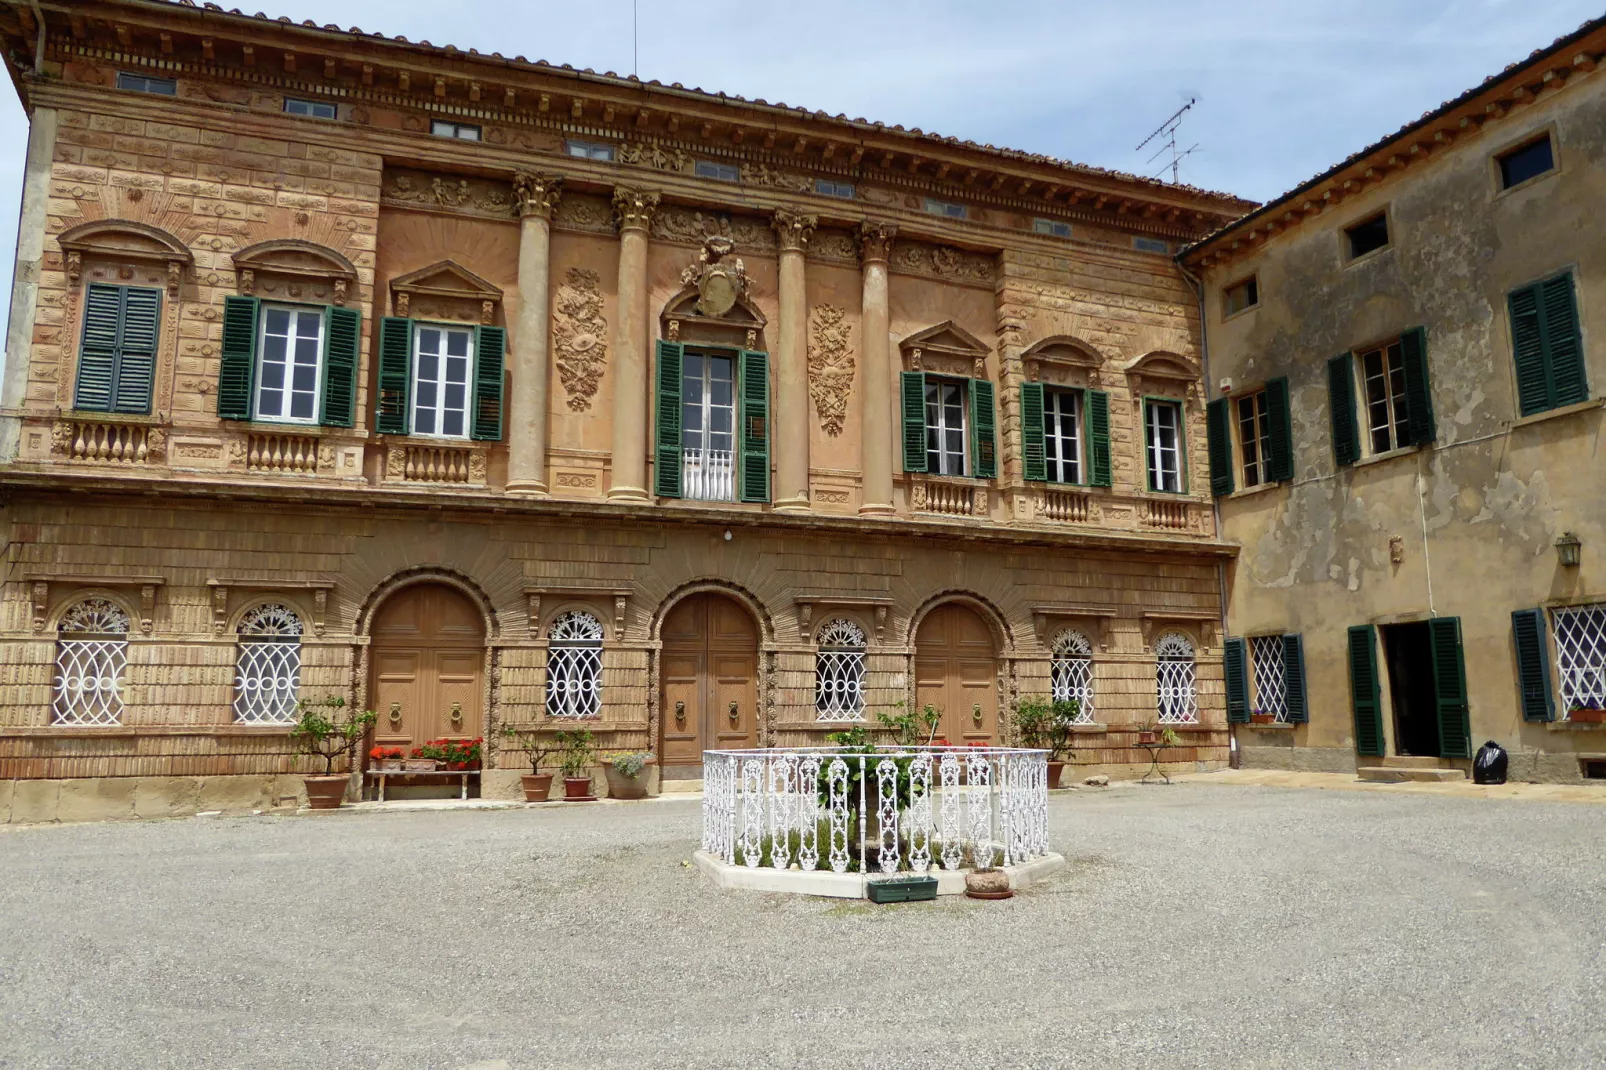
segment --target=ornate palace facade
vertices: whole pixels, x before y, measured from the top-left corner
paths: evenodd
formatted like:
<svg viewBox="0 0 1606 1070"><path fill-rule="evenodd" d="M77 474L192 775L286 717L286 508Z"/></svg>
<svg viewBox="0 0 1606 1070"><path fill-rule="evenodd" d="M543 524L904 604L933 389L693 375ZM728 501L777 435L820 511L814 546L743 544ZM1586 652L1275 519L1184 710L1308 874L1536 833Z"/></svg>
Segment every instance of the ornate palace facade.
<svg viewBox="0 0 1606 1070"><path fill-rule="evenodd" d="M1228 745L1221 669L1221 562L1207 480L1196 297L1171 255L1250 207L1232 198L867 122L628 79L181 4L48 1L0 7L9 68L32 120L0 421L7 551L0 619L0 770L16 816L279 802L296 791L285 725L296 697L340 694L380 712L376 743L404 745L443 735L487 737L486 795L514 790L520 756L493 753L499 726L592 726L606 748L653 749L669 777L695 778L703 748L808 741L904 705L937 705L949 741L1011 739L1010 708L1023 695L1081 698L1080 763L1131 765L1138 726L1159 718L1180 731L1177 762L1224 762Z"/></svg>

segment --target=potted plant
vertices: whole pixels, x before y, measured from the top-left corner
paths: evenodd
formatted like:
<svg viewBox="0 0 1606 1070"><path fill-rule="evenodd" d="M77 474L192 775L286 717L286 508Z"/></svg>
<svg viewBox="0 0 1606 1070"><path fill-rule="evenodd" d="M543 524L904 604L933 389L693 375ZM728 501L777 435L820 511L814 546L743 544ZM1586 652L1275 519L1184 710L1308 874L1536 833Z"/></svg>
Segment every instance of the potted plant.
<svg viewBox="0 0 1606 1070"><path fill-rule="evenodd" d="M609 797L616 799L641 799L647 797L648 793L644 773L654 756L649 752L630 752L612 756L604 767L608 786Z"/></svg>
<svg viewBox="0 0 1606 1070"><path fill-rule="evenodd" d="M512 746L522 751L531 766L531 772L520 777L528 803L548 800L554 774L541 772L541 764L557 750L550 737L538 735L534 731L522 732L510 725L504 725L503 733Z"/></svg>
<svg viewBox="0 0 1606 1070"><path fill-rule="evenodd" d="M291 730L291 739L299 753L324 759L324 774L303 777L310 809L337 809L343 801L349 774L335 774L335 759L345 756L349 768L353 761L358 746L377 719L373 711L348 711L343 697L331 695L319 702L303 699L298 702L298 718Z"/></svg>
<svg viewBox="0 0 1606 1070"><path fill-rule="evenodd" d="M559 750L559 762L564 782L565 801L592 801L590 767L596 763L593 733L587 729L558 731L554 737Z"/></svg>
<svg viewBox="0 0 1606 1070"><path fill-rule="evenodd" d="M404 765L405 770L409 772L433 772L436 768L436 760L426 755L424 747L413 747Z"/></svg>
<svg viewBox="0 0 1606 1070"><path fill-rule="evenodd" d="M1255 724L1272 724L1276 723L1276 717L1275 713L1256 707L1250 712L1250 723Z"/></svg>
<svg viewBox="0 0 1606 1070"><path fill-rule="evenodd" d="M1170 726L1158 723L1155 719L1140 725L1138 745L1158 745L1164 747L1178 746L1180 742L1179 738Z"/></svg>
<svg viewBox="0 0 1606 1070"><path fill-rule="evenodd" d="M1029 696L1019 700L1015 705L1014 721L1023 746L1048 751L1047 788L1058 788L1064 767L1068 759L1075 756L1070 744L1079 710L1079 703L1073 699L1050 700L1040 696Z"/></svg>
<svg viewBox="0 0 1606 1070"><path fill-rule="evenodd" d="M401 748L388 748L376 746L369 751L368 755L371 765L388 772L400 771L403 767L403 752Z"/></svg>
<svg viewBox="0 0 1606 1070"><path fill-rule="evenodd" d="M1569 706L1568 719L1576 723L1606 724L1606 705L1599 700L1592 698L1578 702L1574 702Z"/></svg>

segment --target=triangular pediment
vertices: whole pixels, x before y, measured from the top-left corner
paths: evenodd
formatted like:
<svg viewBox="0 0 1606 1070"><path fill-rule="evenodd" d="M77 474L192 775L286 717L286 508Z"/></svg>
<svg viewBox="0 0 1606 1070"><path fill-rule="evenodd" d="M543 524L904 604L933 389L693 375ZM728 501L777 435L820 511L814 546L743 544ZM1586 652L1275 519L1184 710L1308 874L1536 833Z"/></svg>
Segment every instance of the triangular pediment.
<svg viewBox="0 0 1606 1070"><path fill-rule="evenodd" d="M927 352L956 355L974 358L986 356L991 348L950 320L924 329L906 337L899 344L903 350L919 349Z"/></svg>
<svg viewBox="0 0 1606 1070"><path fill-rule="evenodd" d="M469 299L478 301L489 300L502 300L503 290L453 261L448 259L415 270L392 279L390 285L393 292Z"/></svg>

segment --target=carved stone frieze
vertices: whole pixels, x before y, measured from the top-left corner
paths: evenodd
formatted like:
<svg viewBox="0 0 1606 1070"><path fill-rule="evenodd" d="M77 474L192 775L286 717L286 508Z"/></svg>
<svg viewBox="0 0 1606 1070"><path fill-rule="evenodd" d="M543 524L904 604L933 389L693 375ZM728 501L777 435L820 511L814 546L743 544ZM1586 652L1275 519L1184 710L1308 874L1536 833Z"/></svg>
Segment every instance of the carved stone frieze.
<svg viewBox="0 0 1606 1070"><path fill-rule="evenodd" d="M386 170L381 191L381 203L393 206L453 212L499 218L512 218L519 203L512 186L507 183L485 179L402 170L394 171Z"/></svg>
<svg viewBox="0 0 1606 1070"><path fill-rule="evenodd" d="M608 200L599 196L576 194L569 191L557 202L552 218L554 227L596 233L610 233L614 230L613 212Z"/></svg>
<svg viewBox="0 0 1606 1070"><path fill-rule="evenodd" d="M684 173L692 170L692 160L685 152L677 147L665 147L656 138L635 142L628 142L619 146L617 156L619 162L628 165L648 167L659 170Z"/></svg>
<svg viewBox="0 0 1606 1070"><path fill-rule="evenodd" d="M604 303L598 272L571 266L556 293L553 321L553 337L557 366L570 411L581 412L589 410L606 365L608 324L603 314Z"/></svg>
<svg viewBox="0 0 1606 1070"><path fill-rule="evenodd" d="M809 256L813 260L853 265L857 262L858 247L852 235L843 231L823 230L815 233L809 245Z"/></svg>
<svg viewBox="0 0 1606 1070"><path fill-rule="evenodd" d="M522 171L515 174L513 188L520 217L533 215L551 219L554 209L561 197L561 179L539 173Z"/></svg>
<svg viewBox="0 0 1606 1070"><path fill-rule="evenodd" d="M962 250L949 246L937 246L912 242L898 242L894 247L889 262L892 270L905 273L923 275L954 282L992 286L994 279L994 263L991 257Z"/></svg>
<svg viewBox="0 0 1606 1070"><path fill-rule="evenodd" d="M681 206L667 206L654 217L651 234L655 241L700 245L713 236L727 238L743 249L756 254L774 253L776 240L774 232L765 220L751 217L732 217L726 214L698 210Z"/></svg>
<svg viewBox="0 0 1606 1070"><path fill-rule="evenodd" d="M773 169L762 163L743 163L740 167L740 176L743 183L756 186L778 189L794 192L813 192L813 180L807 175Z"/></svg>
<svg viewBox="0 0 1606 1070"><path fill-rule="evenodd" d="M613 212L621 230L638 229L649 230L661 198L659 193L637 190L618 186L613 192Z"/></svg>
<svg viewBox="0 0 1606 1070"><path fill-rule="evenodd" d="M835 437L841 434L854 379L855 362L850 342L851 330L843 308L826 304L815 308L808 346L808 369L810 392L824 431L828 436Z"/></svg>

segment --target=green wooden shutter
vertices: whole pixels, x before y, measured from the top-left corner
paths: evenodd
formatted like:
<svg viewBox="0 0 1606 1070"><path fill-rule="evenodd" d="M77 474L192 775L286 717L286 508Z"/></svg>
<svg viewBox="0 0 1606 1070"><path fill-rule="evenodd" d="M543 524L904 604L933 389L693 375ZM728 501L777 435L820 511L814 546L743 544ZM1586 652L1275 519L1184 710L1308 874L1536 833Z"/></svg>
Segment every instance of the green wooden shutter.
<svg viewBox="0 0 1606 1070"><path fill-rule="evenodd" d="M1359 755L1381 758L1385 752L1380 686L1375 657L1375 628L1371 625L1359 625L1348 628L1348 656L1356 748Z"/></svg>
<svg viewBox="0 0 1606 1070"><path fill-rule="evenodd" d="M1440 741L1440 757L1469 759L1472 755L1470 743L1471 738L1463 652L1459 618L1432 618L1429 623Z"/></svg>
<svg viewBox="0 0 1606 1070"><path fill-rule="evenodd" d="M1328 377L1333 450L1336 464L1342 466L1353 464L1360 458L1360 440L1356 417L1351 354L1345 353L1328 360Z"/></svg>
<svg viewBox="0 0 1606 1070"><path fill-rule="evenodd" d="M1268 381L1266 385L1266 399L1269 433L1266 445L1266 474L1269 481L1276 482L1292 480L1294 476L1294 451L1291 424L1291 406L1289 382L1285 376Z"/></svg>
<svg viewBox="0 0 1606 1070"><path fill-rule="evenodd" d="M383 317L381 324L379 348L378 395L376 402L375 430L381 434L407 435L410 427L410 393L412 373L413 320L401 317Z"/></svg>
<svg viewBox="0 0 1606 1070"><path fill-rule="evenodd" d="M1401 337L1402 367L1405 385L1408 428L1411 444L1419 446L1431 446L1436 438L1436 432L1426 354L1426 333L1424 328L1418 327L1404 333Z"/></svg>
<svg viewBox="0 0 1606 1070"><path fill-rule="evenodd" d="M1545 612L1541 609L1513 611L1512 616L1512 629L1516 653L1517 677L1520 705L1525 720L1536 722L1554 721L1554 702L1551 688L1546 641Z"/></svg>
<svg viewBox="0 0 1606 1070"><path fill-rule="evenodd" d="M1241 638L1226 639L1223 648L1228 723L1249 723L1249 712L1246 641Z"/></svg>
<svg viewBox="0 0 1606 1070"><path fill-rule="evenodd" d="M1211 491L1214 496L1220 497L1230 494L1234 489L1234 479L1231 434L1231 417L1230 400L1223 398L1207 403L1207 451Z"/></svg>
<svg viewBox="0 0 1606 1070"><path fill-rule="evenodd" d="M152 412L152 399L159 334L161 291L147 288L122 288L122 313L112 405L112 410L118 413L148 415Z"/></svg>
<svg viewBox="0 0 1606 1070"><path fill-rule="evenodd" d="M903 447L903 470L909 473L922 473L927 471L925 376L920 372L901 372Z"/></svg>
<svg viewBox="0 0 1606 1070"><path fill-rule="evenodd" d="M977 478L996 478L997 472L996 443L996 414L994 385L987 379L971 379L970 384L972 467L972 475Z"/></svg>
<svg viewBox="0 0 1606 1070"><path fill-rule="evenodd" d="M654 458L654 486L657 497L678 497L682 496L682 466L681 462L682 436L681 390L683 346L679 343L660 340L657 344L656 428Z"/></svg>
<svg viewBox="0 0 1606 1070"><path fill-rule="evenodd" d="M1020 388L1023 462L1023 477L1027 480L1047 481L1044 416L1044 389L1041 383L1023 382Z"/></svg>
<svg viewBox="0 0 1606 1070"><path fill-rule="evenodd" d="M1290 723L1308 723L1309 715L1306 694L1306 678L1301 636L1297 634L1283 634L1282 640L1287 718Z"/></svg>
<svg viewBox="0 0 1606 1070"><path fill-rule="evenodd" d="M1545 281L1540 286L1543 308L1543 324L1546 347L1546 360L1551 386L1551 405L1558 407L1585 401L1589 396L1575 300L1573 276L1570 272Z"/></svg>
<svg viewBox="0 0 1606 1070"><path fill-rule="evenodd" d="M506 332L502 327L480 326L476 328L476 352L474 390L474 403L471 438L478 441L499 441L503 436Z"/></svg>
<svg viewBox="0 0 1606 1070"><path fill-rule="evenodd" d="M230 295L225 297L217 402L218 416L224 419L248 420L252 417L255 353L259 304L256 298Z"/></svg>
<svg viewBox="0 0 1606 1070"><path fill-rule="evenodd" d="M1519 411L1522 416L1531 415L1551 407L1544 339L1540 310L1541 294L1538 284L1514 291L1507 296L1513 337L1515 371L1518 393Z"/></svg>
<svg viewBox="0 0 1606 1070"><path fill-rule="evenodd" d="M1103 391L1090 390L1086 391L1089 431L1090 485L1109 488L1112 484L1112 473L1109 410L1109 394Z"/></svg>
<svg viewBox="0 0 1606 1070"><path fill-rule="evenodd" d="M111 412L116 375L116 365L122 302L122 287L90 284L86 293L84 326L79 356L73 406L78 411Z"/></svg>
<svg viewBox="0 0 1606 1070"><path fill-rule="evenodd" d="M769 392L768 358L766 352L744 351L740 355L741 435L740 501L749 502L766 502L770 500L770 477L771 471L768 426Z"/></svg>
<svg viewBox="0 0 1606 1070"><path fill-rule="evenodd" d="M360 350L361 312L331 305L326 312L326 334L323 367L322 408L320 423L326 426L353 427L355 422L356 386Z"/></svg>

